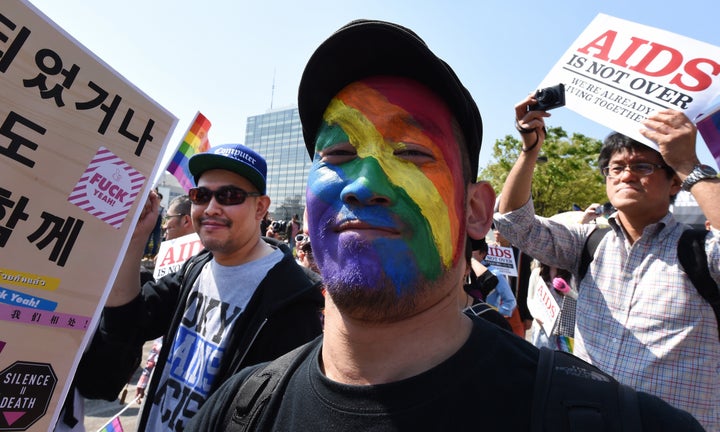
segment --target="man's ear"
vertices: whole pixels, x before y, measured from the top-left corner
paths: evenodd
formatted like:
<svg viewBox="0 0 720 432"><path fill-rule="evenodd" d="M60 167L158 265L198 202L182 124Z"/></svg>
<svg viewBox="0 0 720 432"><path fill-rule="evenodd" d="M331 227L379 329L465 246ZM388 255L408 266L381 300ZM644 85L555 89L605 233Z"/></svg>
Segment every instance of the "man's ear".
<svg viewBox="0 0 720 432"><path fill-rule="evenodd" d="M682 182L677 174L675 174L671 180L670 191L670 195L673 196L677 195L680 191L681 190Z"/></svg>
<svg viewBox="0 0 720 432"><path fill-rule="evenodd" d="M496 195L489 182L482 181L475 183L469 184L467 189L466 220L466 230L469 237L476 240L484 238L492 225L492 219Z"/></svg>
<svg viewBox="0 0 720 432"><path fill-rule="evenodd" d="M255 215L256 220L261 221L268 210L271 203L270 197L266 195L261 195L256 201L257 205L256 210L256 217Z"/></svg>

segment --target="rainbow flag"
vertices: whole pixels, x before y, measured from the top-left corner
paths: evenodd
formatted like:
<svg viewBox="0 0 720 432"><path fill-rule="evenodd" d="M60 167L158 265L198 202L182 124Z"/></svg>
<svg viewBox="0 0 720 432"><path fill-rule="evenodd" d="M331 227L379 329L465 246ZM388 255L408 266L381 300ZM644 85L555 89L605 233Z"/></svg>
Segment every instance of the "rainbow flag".
<svg viewBox="0 0 720 432"><path fill-rule="evenodd" d="M97 432L123 432L123 428L121 424L119 415L114 418L107 424L101 429Z"/></svg>
<svg viewBox="0 0 720 432"><path fill-rule="evenodd" d="M566 336L562 336L558 335L556 342L556 349L565 352L573 354L574 349L574 338Z"/></svg>
<svg viewBox="0 0 720 432"><path fill-rule="evenodd" d="M720 107L717 107L708 114L700 117L696 124L697 128L716 162L720 167Z"/></svg>
<svg viewBox="0 0 720 432"><path fill-rule="evenodd" d="M188 162L190 157L195 154L205 152L210 148L209 140L207 135L211 125L210 121L199 112L198 112L192 124L174 156L168 166L167 171L174 175L186 192L191 188L195 187L194 181L188 167Z"/></svg>

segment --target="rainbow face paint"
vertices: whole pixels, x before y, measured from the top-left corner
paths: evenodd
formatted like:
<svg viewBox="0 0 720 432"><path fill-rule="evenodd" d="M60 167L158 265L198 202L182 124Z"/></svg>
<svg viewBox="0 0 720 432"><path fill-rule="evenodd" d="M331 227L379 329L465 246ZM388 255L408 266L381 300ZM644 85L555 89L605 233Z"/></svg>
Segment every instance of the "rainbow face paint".
<svg viewBox="0 0 720 432"><path fill-rule="evenodd" d="M336 95L326 109L324 123L317 134L315 159L309 175L307 195L309 227L315 256L329 290L336 285L358 291L393 287L395 297L409 294L423 281L434 282L465 256L461 247L464 236L464 185L460 155L452 127L452 117L443 102L421 84L402 78L376 77L351 84Z"/></svg>

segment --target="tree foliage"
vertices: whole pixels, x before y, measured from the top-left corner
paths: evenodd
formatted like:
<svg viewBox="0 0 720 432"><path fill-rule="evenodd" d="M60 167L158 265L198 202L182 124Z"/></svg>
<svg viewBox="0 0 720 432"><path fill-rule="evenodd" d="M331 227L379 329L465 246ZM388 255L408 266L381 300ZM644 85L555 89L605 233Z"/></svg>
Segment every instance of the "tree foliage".
<svg viewBox="0 0 720 432"><path fill-rule="evenodd" d="M560 212L571 210L574 203L584 208L594 202L602 203L607 201L603 177L600 173L597 164L597 159L602 145L601 141L575 133L569 139L566 132L560 127L552 127L547 129L547 134L533 178L532 193L536 214L548 217ZM508 134L504 139L495 141L491 162L479 171L479 180L488 181L499 195L507 177L521 150L522 142Z"/></svg>

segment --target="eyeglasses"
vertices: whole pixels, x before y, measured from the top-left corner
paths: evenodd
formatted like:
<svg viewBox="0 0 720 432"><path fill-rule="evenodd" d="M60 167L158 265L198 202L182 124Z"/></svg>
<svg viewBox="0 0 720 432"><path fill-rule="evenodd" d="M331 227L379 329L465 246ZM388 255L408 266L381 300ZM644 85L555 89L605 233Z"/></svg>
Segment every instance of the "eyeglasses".
<svg viewBox="0 0 720 432"><path fill-rule="evenodd" d="M237 187L230 185L223 186L214 191L204 187L200 187L192 188L188 191L188 195L191 202L196 205L203 205L209 203L214 196L217 202L221 205L227 206L232 205L239 205L245 202L246 198L249 196L262 196L262 194L257 192L249 192Z"/></svg>
<svg viewBox="0 0 720 432"><path fill-rule="evenodd" d="M166 214L163 221L165 225L166 224L173 218L177 218L176 217L180 218L186 215L182 214L175 214L169 215L171 214Z"/></svg>
<svg viewBox="0 0 720 432"><path fill-rule="evenodd" d="M297 234L295 238L295 242L299 243L308 241L309 239L309 237L305 234Z"/></svg>
<svg viewBox="0 0 720 432"><path fill-rule="evenodd" d="M667 165L663 165L651 163L634 163L636 164L624 165L613 165L602 168L601 172L605 176L611 178L616 178L621 176L627 168L632 174L642 177L651 175L657 169L665 169Z"/></svg>

